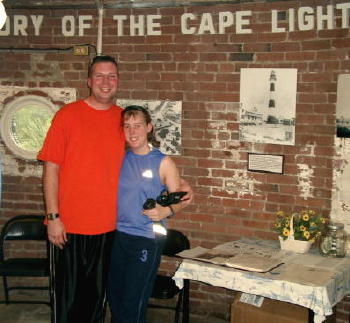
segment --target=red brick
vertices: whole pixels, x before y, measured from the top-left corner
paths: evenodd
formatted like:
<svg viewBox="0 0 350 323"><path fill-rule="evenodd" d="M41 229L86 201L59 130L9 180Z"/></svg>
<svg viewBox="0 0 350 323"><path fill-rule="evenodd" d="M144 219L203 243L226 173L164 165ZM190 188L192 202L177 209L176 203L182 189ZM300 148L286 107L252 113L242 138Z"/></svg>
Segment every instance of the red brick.
<svg viewBox="0 0 350 323"><path fill-rule="evenodd" d="M290 61L294 61L298 60L305 61L311 61L315 60L316 54L315 52L287 52L285 55L285 60Z"/></svg>
<svg viewBox="0 0 350 323"><path fill-rule="evenodd" d="M332 46L330 40L313 40L309 41L305 41L301 42L301 49L302 51L311 50L317 50L330 49Z"/></svg>

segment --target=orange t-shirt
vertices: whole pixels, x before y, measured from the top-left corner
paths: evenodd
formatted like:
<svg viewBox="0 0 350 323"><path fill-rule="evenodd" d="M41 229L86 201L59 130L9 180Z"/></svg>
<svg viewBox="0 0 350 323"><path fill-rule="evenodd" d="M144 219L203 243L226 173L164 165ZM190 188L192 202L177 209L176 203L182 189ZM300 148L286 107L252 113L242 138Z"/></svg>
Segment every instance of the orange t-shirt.
<svg viewBox="0 0 350 323"><path fill-rule="evenodd" d="M124 136L121 126L121 107L113 106L106 110L96 110L86 104L82 99L73 103L67 104L58 111L53 119L42 148L38 155L38 159L55 163L59 165L59 189L58 196L60 217L65 226L66 232L71 233L91 235L104 233L114 230L116 225L116 207L117 185L121 165L124 154Z"/></svg>

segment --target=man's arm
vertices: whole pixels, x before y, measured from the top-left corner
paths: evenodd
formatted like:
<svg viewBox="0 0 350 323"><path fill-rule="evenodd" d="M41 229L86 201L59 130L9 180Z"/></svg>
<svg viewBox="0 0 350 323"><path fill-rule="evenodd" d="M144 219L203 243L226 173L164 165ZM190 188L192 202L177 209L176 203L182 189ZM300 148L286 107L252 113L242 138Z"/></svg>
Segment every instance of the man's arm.
<svg viewBox="0 0 350 323"><path fill-rule="evenodd" d="M59 213L58 202L58 188L59 182L58 177L59 169L59 165L56 164L49 161L44 163L43 181L44 189L44 195L46 207L47 214L54 213ZM64 225L60 218L57 218L52 220L48 220L48 237L50 242L62 249L64 244L67 240L66 237L66 233Z"/></svg>
<svg viewBox="0 0 350 323"><path fill-rule="evenodd" d="M182 178L180 178L180 186L178 190L187 192L188 193L184 196L183 196L181 200L182 200L183 206L184 207L190 204L193 200L193 190L192 188L187 181Z"/></svg>

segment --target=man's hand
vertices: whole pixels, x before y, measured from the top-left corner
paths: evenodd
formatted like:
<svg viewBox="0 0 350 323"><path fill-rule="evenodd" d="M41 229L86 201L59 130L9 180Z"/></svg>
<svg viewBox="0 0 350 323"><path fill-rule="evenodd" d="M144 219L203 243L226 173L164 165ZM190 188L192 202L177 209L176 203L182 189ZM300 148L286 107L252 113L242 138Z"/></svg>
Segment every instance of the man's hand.
<svg viewBox="0 0 350 323"><path fill-rule="evenodd" d="M183 191L188 193L186 195L182 197L181 202L184 205L182 206L186 206L190 204L193 200L193 191L191 187L186 180L185 180L181 178L180 181L180 185L181 185L178 190L179 191Z"/></svg>
<svg viewBox="0 0 350 323"><path fill-rule="evenodd" d="M63 249L64 245L67 241L67 238L65 229L64 225L60 219L58 218L57 218L53 220L48 220L47 231L48 229L48 238L50 242L61 249Z"/></svg>

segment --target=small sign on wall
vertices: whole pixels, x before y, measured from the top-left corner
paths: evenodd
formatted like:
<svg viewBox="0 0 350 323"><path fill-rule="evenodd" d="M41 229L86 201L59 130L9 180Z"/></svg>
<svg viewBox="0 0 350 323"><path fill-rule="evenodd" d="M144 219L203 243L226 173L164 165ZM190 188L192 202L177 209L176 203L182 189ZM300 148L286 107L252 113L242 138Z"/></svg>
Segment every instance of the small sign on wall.
<svg viewBox="0 0 350 323"><path fill-rule="evenodd" d="M255 153L248 153L248 169L249 171L260 172L272 173L281 174L283 173L283 166L284 156L282 155L259 154Z"/></svg>

